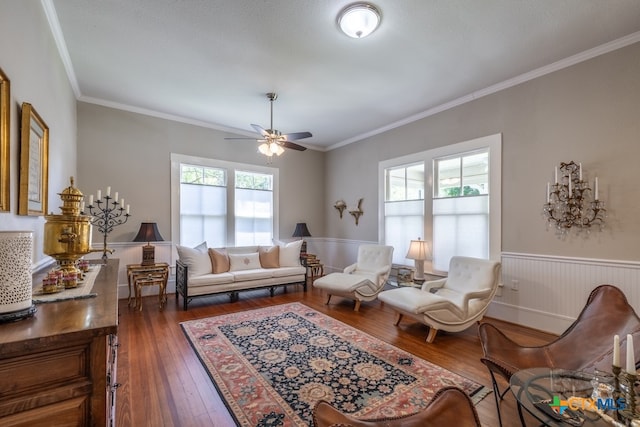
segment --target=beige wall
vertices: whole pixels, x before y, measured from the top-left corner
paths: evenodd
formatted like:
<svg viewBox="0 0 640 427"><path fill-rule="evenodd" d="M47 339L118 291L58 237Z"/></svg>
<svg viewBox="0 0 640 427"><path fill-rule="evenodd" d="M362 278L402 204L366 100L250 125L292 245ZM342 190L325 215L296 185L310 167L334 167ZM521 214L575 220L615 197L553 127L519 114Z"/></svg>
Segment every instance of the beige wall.
<svg viewBox="0 0 640 427"><path fill-rule="evenodd" d="M30 230L34 232L34 264L47 263L51 259L42 253L43 241L44 217L17 216L19 176L19 121L22 102L30 102L50 129L49 177L49 190L48 194L49 212L60 213L59 207L61 202L57 194L69 185L69 177L76 174L76 101L47 22L41 3L37 1L1 1L0 6L0 66L10 80L11 91L10 102L10 204L10 212L0 214L0 230Z"/></svg>
<svg viewBox="0 0 640 427"><path fill-rule="evenodd" d="M327 237L378 241L377 192L376 187L378 162L403 155L496 133L503 133L502 251L512 252L620 260L640 260L640 169L637 164L640 157L640 42L618 50L479 99L374 137L327 153L325 177L327 200L325 209ZM540 212L545 199L546 182L553 179L554 166L571 161L582 162L585 175L591 180L597 174L600 182L600 198L606 202L609 212L606 231L593 233L587 238L572 238L561 242L552 231L548 232ZM365 197L365 214L357 228L351 221L340 220L332 205L340 197L353 204L358 197Z"/></svg>
<svg viewBox="0 0 640 427"><path fill-rule="evenodd" d="M132 216L127 223L116 228L109 237L109 241L128 242L134 238L141 221L156 221L165 240L171 240L170 195L170 154L175 153L266 166L266 158L257 152L257 143L253 141L223 140L228 134L216 130L80 102L78 106L78 171L85 194L95 194L98 189L104 190L108 185L130 204ZM287 150L282 156L274 160L270 166L278 168L280 176L279 224L280 238L289 238L293 232L296 222L307 222L311 233L316 236L324 235L322 205L324 161L324 154L313 150L301 152ZM100 242L100 235L94 230L93 242Z"/></svg>

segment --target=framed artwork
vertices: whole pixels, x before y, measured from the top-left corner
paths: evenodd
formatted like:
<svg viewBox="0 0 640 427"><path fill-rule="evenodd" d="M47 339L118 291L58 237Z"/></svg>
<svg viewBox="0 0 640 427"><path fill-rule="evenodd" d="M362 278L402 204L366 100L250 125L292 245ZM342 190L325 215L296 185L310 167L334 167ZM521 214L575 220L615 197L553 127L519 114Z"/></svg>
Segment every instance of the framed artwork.
<svg viewBox="0 0 640 427"><path fill-rule="evenodd" d="M17 214L39 216L47 213L48 180L48 157L49 129L30 103L22 103L21 122L20 161L19 205Z"/></svg>
<svg viewBox="0 0 640 427"><path fill-rule="evenodd" d="M10 210L10 156L9 154L10 148L10 81L0 68L0 212Z"/></svg>

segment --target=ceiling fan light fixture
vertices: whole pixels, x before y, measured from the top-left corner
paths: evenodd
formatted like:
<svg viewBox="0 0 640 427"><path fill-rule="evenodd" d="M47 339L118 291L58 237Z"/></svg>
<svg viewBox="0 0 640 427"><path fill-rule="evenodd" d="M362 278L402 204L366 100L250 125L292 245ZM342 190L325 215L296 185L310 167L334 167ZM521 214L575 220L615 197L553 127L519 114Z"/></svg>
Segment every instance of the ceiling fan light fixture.
<svg viewBox="0 0 640 427"><path fill-rule="evenodd" d="M275 154L279 156L284 153L285 150L278 144L274 142L273 141L270 145L270 151L274 154Z"/></svg>
<svg viewBox="0 0 640 427"><path fill-rule="evenodd" d="M264 155L271 157L273 154L270 149L270 148L269 144L265 142L258 147L259 152Z"/></svg>
<svg viewBox="0 0 640 427"><path fill-rule="evenodd" d="M372 4L364 2L359 2L348 5L338 13L337 21L338 25L343 32L348 36L354 38L363 38L369 35L377 29L381 20L381 15L378 9Z"/></svg>

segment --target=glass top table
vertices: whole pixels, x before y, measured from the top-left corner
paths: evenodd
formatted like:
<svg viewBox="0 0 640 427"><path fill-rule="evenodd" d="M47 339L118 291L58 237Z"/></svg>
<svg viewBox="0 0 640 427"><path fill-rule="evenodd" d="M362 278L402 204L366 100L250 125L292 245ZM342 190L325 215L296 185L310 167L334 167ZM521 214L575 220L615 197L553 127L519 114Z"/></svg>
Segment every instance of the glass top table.
<svg viewBox="0 0 640 427"><path fill-rule="evenodd" d="M593 389L591 381L595 376L590 373L559 369L541 368L534 368L520 371L513 375L510 380L511 390L516 398L521 422L525 425L522 411L522 407L545 426L610 426L614 425L601 417L598 413L581 409L589 404ZM569 407L560 415L552 410L559 405ZM615 418L615 412L609 410L608 414ZM586 400L583 404L581 398Z"/></svg>

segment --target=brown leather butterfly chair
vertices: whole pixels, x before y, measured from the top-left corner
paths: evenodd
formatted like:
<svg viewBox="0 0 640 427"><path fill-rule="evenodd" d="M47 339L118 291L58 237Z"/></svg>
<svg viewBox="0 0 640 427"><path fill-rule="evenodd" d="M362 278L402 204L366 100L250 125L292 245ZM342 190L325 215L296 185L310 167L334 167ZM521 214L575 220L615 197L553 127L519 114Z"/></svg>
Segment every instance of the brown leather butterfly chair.
<svg viewBox="0 0 640 427"><path fill-rule="evenodd" d="M619 334L621 346L626 348L626 334L632 334L636 343L640 342L640 319L628 302L623 292L613 285L600 285L591 292L584 308L572 325L556 339L542 346L522 346L510 339L490 323L483 323L478 327L484 355L480 360L488 367L491 376L498 415L501 426L500 402L508 390L508 385L501 393L496 380L496 374L508 381L513 374L520 370L537 367L559 368L592 372L596 369L610 372L613 360L613 336ZM634 346L636 365L640 357L640 345Z"/></svg>
<svg viewBox="0 0 640 427"><path fill-rule="evenodd" d="M416 414L395 418L388 418L364 421L342 413L330 404L324 401L318 401L313 410L313 422L315 427L426 427L454 426L459 427L477 427L481 426L475 407L465 392L453 386L440 389L434 396L426 409Z"/></svg>

